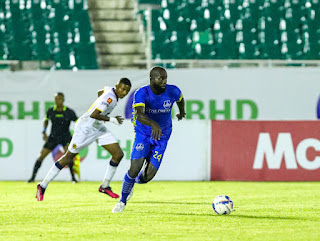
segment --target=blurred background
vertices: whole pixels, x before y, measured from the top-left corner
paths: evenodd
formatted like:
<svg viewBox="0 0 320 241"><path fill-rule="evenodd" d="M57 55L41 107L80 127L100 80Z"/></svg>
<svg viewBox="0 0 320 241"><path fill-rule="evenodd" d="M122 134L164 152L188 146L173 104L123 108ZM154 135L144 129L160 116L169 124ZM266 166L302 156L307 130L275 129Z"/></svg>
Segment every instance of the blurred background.
<svg viewBox="0 0 320 241"><path fill-rule="evenodd" d="M177 85L182 91L186 102L186 120L174 122L173 134L156 180L236 180L259 181L319 181L320 177L317 173L320 167L319 112L318 98L320 91L320 4L318 0L122 0L0 0L0 180L26 180L31 174L34 163L44 143L42 139L43 120L47 109L53 105L55 92L64 92L66 105L81 116L97 98L97 91L105 86L113 86L122 77L128 77L134 86L128 96L119 102L112 115L123 115L126 119L122 127L109 125L111 131L117 136L125 155L114 180L121 180L130 163L130 150L134 136L133 129L130 123L132 96L136 89L149 83L149 69L155 65L165 67L168 73L168 83ZM102 179L110 155L94 144L80 154L81 162L81 180L97 181ZM46 158L36 178L42 179L60 152L59 149ZM56 180L70 180L69 170L63 170ZM176 106L173 110L173 116L178 110Z"/></svg>

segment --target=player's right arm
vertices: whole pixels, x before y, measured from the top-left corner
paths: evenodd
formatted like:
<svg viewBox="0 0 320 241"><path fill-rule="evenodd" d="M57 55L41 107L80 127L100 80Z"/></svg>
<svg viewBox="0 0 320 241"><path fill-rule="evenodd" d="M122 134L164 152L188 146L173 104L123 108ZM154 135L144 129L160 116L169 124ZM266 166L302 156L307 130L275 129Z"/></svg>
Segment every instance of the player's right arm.
<svg viewBox="0 0 320 241"><path fill-rule="evenodd" d="M161 136L162 136L162 132L161 128L158 124L158 123L150 119L145 113L145 107L143 106L137 106L135 107L134 108L134 114L136 118L140 123L144 125L151 126L152 130L151 137L155 140L160 140Z"/></svg>
<svg viewBox="0 0 320 241"><path fill-rule="evenodd" d="M88 111L91 111L93 107L94 108L95 108L93 112L90 115L91 118L102 121L108 121L112 122L116 124L122 124L123 120L122 116L110 117L106 115L102 115L102 112L107 109L109 105L112 101L112 99L110 103L107 101L113 97L109 96L107 92L106 93L107 94L102 97L99 97L91 107L90 107ZM105 93L105 89L98 91L98 95L100 94L101 96L104 92Z"/></svg>
<svg viewBox="0 0 320 241"><path fill-rule="evenodd" d="M97 109L96 109L91 113L90 117L97 120L108 121L110 120L110 117L109 116L105 116L101 114L102 112L101 110Z"/></svg>
<svg viewBox="0 0 320 241"><path fill-rule="evenodd" d="M100 114L103 112L101 110L97 109L95 109L90 116L92 118L98 120L104 121L108 121L112 122L116 124L122 124L124 119L121 116L111 117Z"/></svg>
<svg viewBox="0 0 320 241"><path fill-rule="evenodd" d="M152 130L151 137L155 140L160 140L161 135L162 137L162 132L161 128L158 124L158 123L150 119L145 113L146 93L144 86L135 92L134 96L133 105L132 105L134 113L135 119L139 121L140 123L144 125L151 126Z"/></svg>

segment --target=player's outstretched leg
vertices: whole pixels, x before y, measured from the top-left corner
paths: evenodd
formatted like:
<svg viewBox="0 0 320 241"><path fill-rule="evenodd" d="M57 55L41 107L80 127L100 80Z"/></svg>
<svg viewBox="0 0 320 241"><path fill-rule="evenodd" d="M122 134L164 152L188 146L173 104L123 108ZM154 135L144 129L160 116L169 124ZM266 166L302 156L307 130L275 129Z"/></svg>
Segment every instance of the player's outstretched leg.
<svg viewBox="0 0 320 241"><path fill-rule="evenodd" d="M45 190L47 187L50 181L51 181L56 177L63 167L62 167L58 161L51 167L51 168L47 174L43 181L37 184L37 193L36 197L38 201L43 201L43 198Z"/></svg>
<svg viewBox="0 0 320 241"><path fill-rule="evenodd" d="M112 211L112 213L116 213L123 212L123 211L125 208L127 202L127 198L129 195L133 187L135 182L135 178L131 177L130 178L129 172L127 172L124 178L122 188L121 197L120 202L116 204Z"/></svg>
<svg viewBox="0 0 320 241"><path fill-rule="evenodd" d="M70 161L72 161L76 154L67 151L66 154L61 157L51 168L42 182L37 185L37 193L36 197L38 201L43 201L43 198L45 190L50 182L57 176L63 167L70 163Z"/></svg>

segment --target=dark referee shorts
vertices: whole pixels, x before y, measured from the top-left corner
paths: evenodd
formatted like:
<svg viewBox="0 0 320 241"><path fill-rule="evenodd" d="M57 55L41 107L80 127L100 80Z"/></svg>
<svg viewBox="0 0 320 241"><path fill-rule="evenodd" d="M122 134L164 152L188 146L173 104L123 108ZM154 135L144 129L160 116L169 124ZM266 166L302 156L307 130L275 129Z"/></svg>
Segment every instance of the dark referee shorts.
<svg viewBox="0 0 320 241"><path fill-rule="evenodd" d="M55 138L51 136L49 136L48 140L44 145L43 147L48 149L52 151L56 146L60 144L64 147L68 145L70 142L72 137L70 136L63 137L59 138Z"/></svg>

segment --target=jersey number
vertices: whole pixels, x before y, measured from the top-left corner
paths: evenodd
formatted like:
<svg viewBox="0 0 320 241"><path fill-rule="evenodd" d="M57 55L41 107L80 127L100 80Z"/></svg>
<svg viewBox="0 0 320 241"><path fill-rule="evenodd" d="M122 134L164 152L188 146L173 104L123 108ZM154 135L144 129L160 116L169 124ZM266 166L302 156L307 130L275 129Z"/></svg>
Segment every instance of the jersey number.
<svg viewBox="0 0 320 241"><path fill-rule="evenodd" d="M155 155L154 153L153 158L157 159L159 163L161 160L162 154L159 154L158 156L158 151L155 151Z"/></svg>

